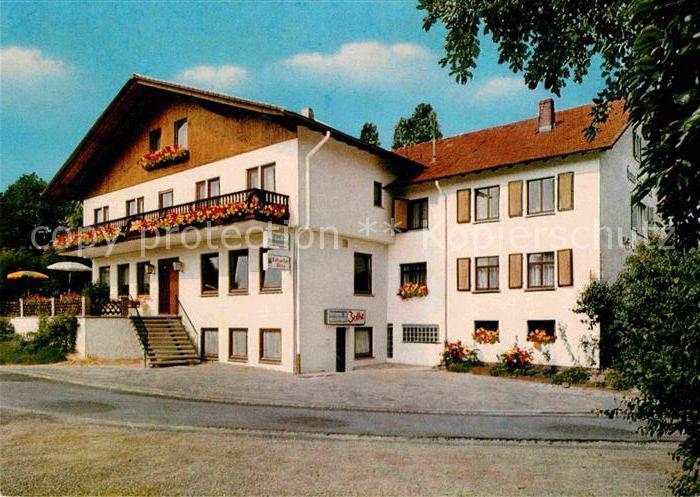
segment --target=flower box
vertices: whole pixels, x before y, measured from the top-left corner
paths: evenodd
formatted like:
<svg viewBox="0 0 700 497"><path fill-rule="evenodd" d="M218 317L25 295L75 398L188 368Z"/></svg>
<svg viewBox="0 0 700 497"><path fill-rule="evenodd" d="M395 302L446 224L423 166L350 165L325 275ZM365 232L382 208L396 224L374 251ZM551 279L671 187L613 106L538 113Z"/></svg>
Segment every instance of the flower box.
<svg viewBox="0 0 700 497"><path fill-rule="evenodd" d="M527 337L527 341L532 342L534 347L539 350L543 345L547 345L556 342L556 337L547 333L546 330L540 329L535 329L529 333Z"/></svg>
<svg viewBox="0 0 700 497"><path fill-rule="evenodd" d="M104 242L111 242L123 236L122 228L106 227L97 228L79 229L70 232L57 235L53 243L54 248L58 250L64 250L79 246L90 246L97 245Z"/></svg>
<svg viewBox="0 0 700 497"><path fill-rule="evenodd" d="M426 284L420 283L415 283L409 282L402 285L399 289L397 293L403 300L405 300L416 297L424 297L428 295L428 288Z"/></svg>
<svg viewBox="0 0 700 497"><path fill-rule="evenodd" d="M480 327L475 330L473 334L473 338L476 343L483 344L494 344L500 342L499 335L499 330L492 330Z"/></svg>
<svg viewBox="0 0 700 497"><path fill-rule="evenodd" d="M168 146L165 148L145 154L138 162L141 167L147 171L177 163L183 162L189 159L189 153L188 149Z"/></svg>

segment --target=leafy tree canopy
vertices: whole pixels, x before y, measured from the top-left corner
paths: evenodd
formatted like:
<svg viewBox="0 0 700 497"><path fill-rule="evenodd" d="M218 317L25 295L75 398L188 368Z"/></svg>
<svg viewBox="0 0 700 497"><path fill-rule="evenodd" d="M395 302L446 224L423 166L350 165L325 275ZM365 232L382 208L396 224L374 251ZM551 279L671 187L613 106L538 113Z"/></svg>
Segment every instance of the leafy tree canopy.
<svg viewBox="0 0 700 497"><path fill-rule="evenodd" d="M360 135L360 141L376 146L380 146L379 136L377 127L374 123L370 122L365 122L362 127Z"/></svg>
<svg viewBox="0 0 700 497"><path fill-rule="evenodd" d="M393 141L392 148L395 149L428 141L433 139L442 137L438 120L435 112L430 104L420 103L416 107L412 116L408 118L401 117L394 129Z"/></svg>
<svg viewBox="0 0 700 497"><path fill-rule="evenodd" d="M585 131L591 139L600 125L606 121L611 100L624 99L631 125L640 127L647 143L641 166L642 180L636 191L637 199L656 190L661 215L674 225L676 243L685 248L696 246L700 241L700 122L700 3L696 0L596 0L585 2L557 0L419 0L419 9L425 10L424 27L427 31L440 22L446 27L445 56L440 61L461 84L471 80L480 50L479 35L481 31L491 35L499 50L499 62L508 64L513 71L522 73L528 86L533 89L540 83L557 95L569 80L580 84L594 62L600 61L603 80L592 114L591 126Z"/></svg>

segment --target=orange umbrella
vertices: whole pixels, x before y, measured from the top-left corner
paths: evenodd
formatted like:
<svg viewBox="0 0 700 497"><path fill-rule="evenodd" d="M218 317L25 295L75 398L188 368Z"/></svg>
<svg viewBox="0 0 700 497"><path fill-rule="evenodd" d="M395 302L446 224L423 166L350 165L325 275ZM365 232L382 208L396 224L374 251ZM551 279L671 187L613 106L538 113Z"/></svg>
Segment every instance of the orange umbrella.
<svg viewBox="0 0 700 497"><path fill-rule="evenodd" d="M39 279L47 279L50 277L40 272L32 271L17 271L7 275L7 280L12 280L24 278Z"/></svg>

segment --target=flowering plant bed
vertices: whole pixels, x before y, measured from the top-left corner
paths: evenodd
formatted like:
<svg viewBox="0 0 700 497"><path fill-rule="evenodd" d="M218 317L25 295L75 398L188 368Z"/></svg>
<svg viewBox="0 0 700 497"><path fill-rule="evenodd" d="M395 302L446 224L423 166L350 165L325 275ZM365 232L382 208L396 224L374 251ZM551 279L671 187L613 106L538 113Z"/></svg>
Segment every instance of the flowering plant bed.
<svg viewBox="0 0 700 497"><path fill-rule="evenodd" d="M516 374L525 372L533 366L534 355L532 351L521 348L516 345L514 345L511 349L498 356L501 362L501 366L509 373Z"/></svg>
<svg viewBox="0 0 700 497"><path fill-rule="evenodd" d="M481 362L478 357L478 349L470 349L463 345L461 341L455 342L446 342L442 356L442 365L444 365L447 370L455 372L465 372L472 368L481 364Z"/></svg>
<svg viewBox="0 0 700 497"><path fill-rule="evenodd" d="M424 297L428 295L428 288L426 284L422 283L417 283L409 282L402 285L399 289L397 293L403 300L405 300L416 297Z"/></svg>
<svg viewBox="0 0 700 497"><path fill-rule="evenodd" d="M83 246L90 246L99 244L105 242L112 242L125 235L120 228L106 227L96 228L79 229L70 232L57 235L53 243L54 248L58 250L64 250L82 245Z"/></svg>
<svg viewBox="0 0 700 497"><path fill-rule="evenodd" d="M547 345L556 342L556 336L547 334L546 330L540 329L535 329L529 333L527 337L527 341L532 342L534 347L539 350L542 345Z"/></svg>
<svg viewBox="0 0 700 497"><path fill-rule="evenodd" d="M162 149L145 154L138 162L141 167L147 171L177 163L186 161L189 157L189 153L188 149L168 146Z"/></svg>
<svg viewBox="0 0 700 497"><path fill-rule="evenodd" d="M73 301L80 301L81 299L81 294L76 292L65 292L61 294L60 293L59 300L62 301L66 302Z"/></svg>
<svg viewBox="0 0 700 497"><path fill-rule="evenodd" d="M499 330L491 330L481 327L480 327L475 330L473 334L473 338L476 343L483 344L494 344L499 342Z"/></svg>

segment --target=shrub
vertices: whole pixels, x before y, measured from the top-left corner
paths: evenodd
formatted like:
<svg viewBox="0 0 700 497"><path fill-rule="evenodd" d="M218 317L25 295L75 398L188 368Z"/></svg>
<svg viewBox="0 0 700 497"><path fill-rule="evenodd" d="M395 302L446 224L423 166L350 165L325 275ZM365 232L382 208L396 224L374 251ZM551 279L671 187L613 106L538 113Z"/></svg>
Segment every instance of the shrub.
<svg viewBox="0 0 700 497"><path fill-rule="evenodd" d="M570 384L579 384L586 383L590 379L590 375L588 371L581 367L575 367L564 371L559 372L552 376L552 382L555 384L569 383Z"/></svg>
<svg viewBox="0 0 700 497"><path fill-rule="evenodd" d="M463 345L461 341L455 342L445 342L445 346L442 358L442 363L446 368L447 370L455 372L465 372L472 368L481 364L481 362L478 357L478 349L470 349Z"/></svg>
<svg viewBox="0 0 700 497"><path fill-rule="evenodd" d="M7 340L0 342L0 364L36 364L60 362L65 360L65 354L60 350L52 348L47 349L35 350L30 346L31 342L18 336L16 336Z"/></svg>
<svg viewBox="0 0 700 497"><path fill-rule="evenodd" d="M110 291L109 286L103 283L98 282L94 283L91 283L85 286L82 291L82 295L90 298L94 300L105 300L109 299Z"/></svg>
<svg viewBox="0 0 700 497"><path fill-rule="evenodd" d="M45 317L40 317L39 327L38 331L31 335L31 339L27 344L28 349L35 351L54 349L63 353L63 355L74 350L77 332L77 319L73 316L57 316L49 320Z"/></svg>
<svg viewBox="0 0 700 497"><path fill-rule="evenodd" d="M11 339L15 334L15 328L11 322L8 318L0 317L0 341Z"/></svg>
<svg viewBox="0 0 700 497"><path fill-rule="evenodd" d="M628 390L634 387L631 381L623 376L624 375L615 370L607 370L605 373L605 379L604 386L617 390Z"/></svg>
<svg viewBox="0 0 700 497"><path fill-rule="evenodd" d="M518 347L516 343L510 350L505 352L499 356L502 368L507 372L511 374L517 374L528 370L532 367L534 358L533 351Z"/></svg>

